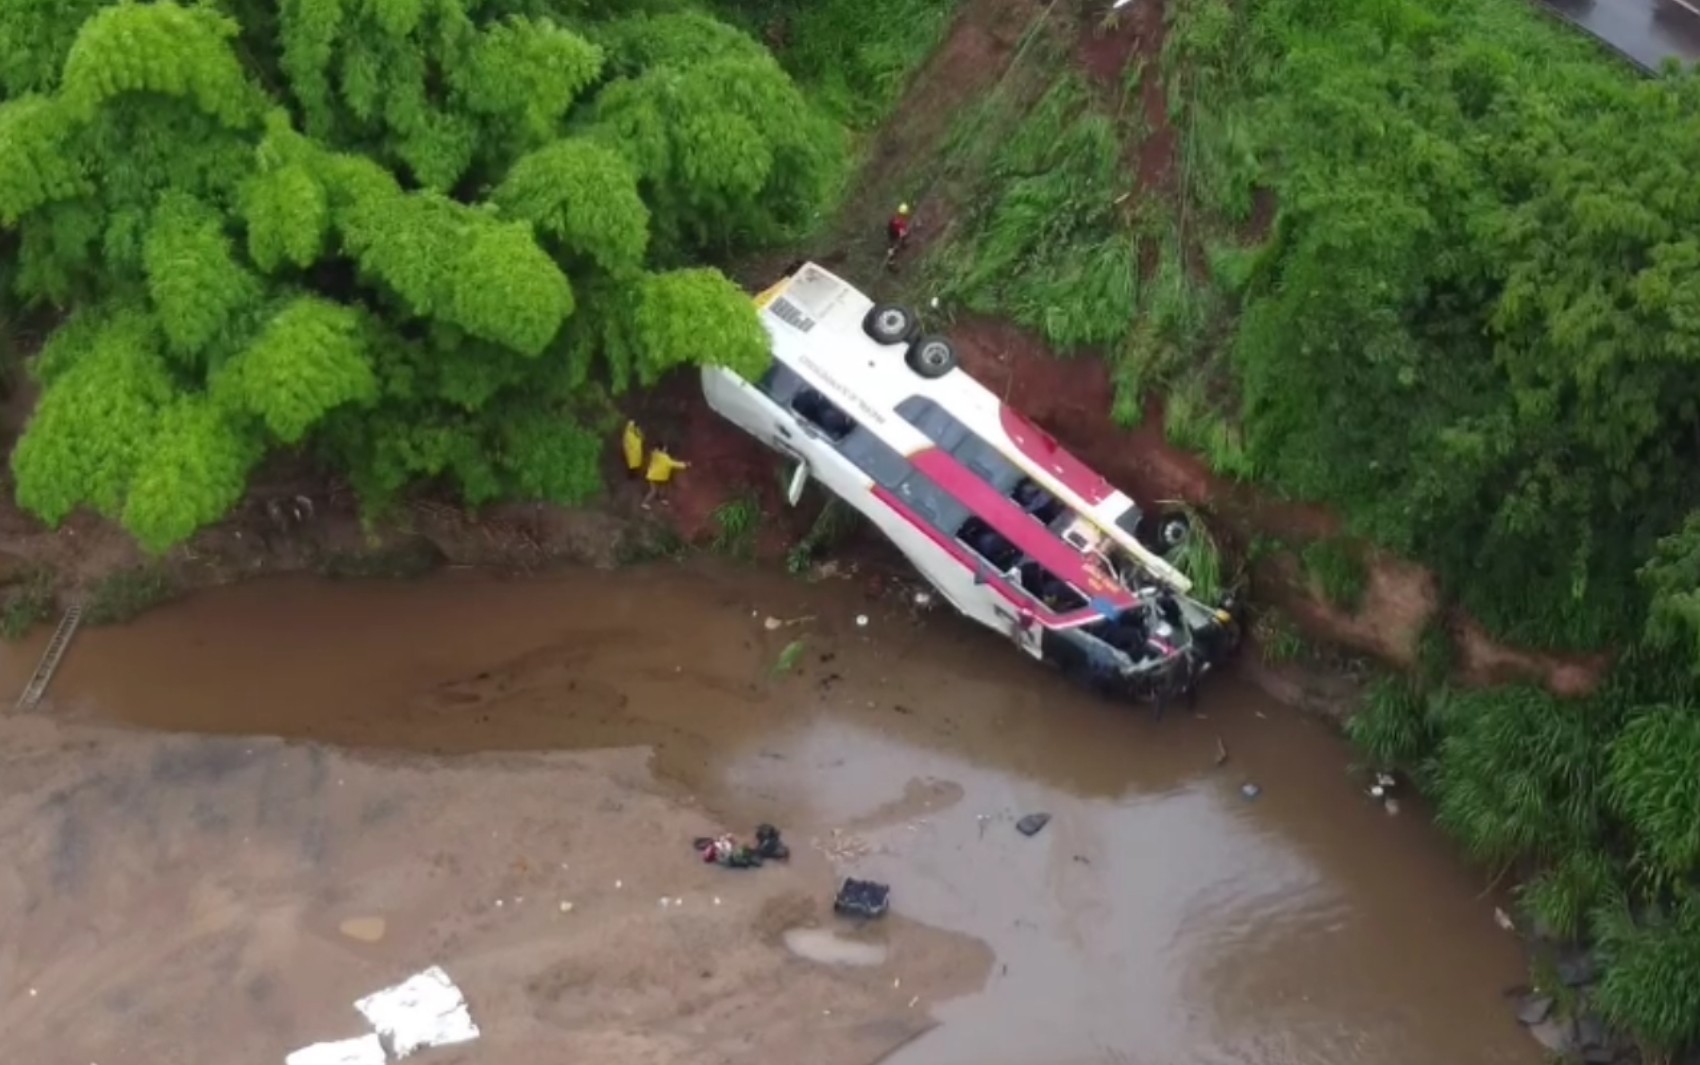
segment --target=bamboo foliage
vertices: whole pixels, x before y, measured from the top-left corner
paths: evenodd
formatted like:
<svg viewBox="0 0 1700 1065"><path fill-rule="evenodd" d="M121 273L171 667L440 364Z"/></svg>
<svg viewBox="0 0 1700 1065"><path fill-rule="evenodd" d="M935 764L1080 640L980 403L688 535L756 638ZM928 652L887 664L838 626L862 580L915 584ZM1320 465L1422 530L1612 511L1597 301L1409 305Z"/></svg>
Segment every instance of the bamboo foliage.
<svg viewBox="0 0 1700 1065"><path fill-rule="evenodd" d="M583 3L563 0L230 0L198 5L123 1L7 4L0 32L0 225L16 232L10 299L74 310L34 365L45 394L13 461L21 502L52 523L84 505L125 522L150 549L164 549L221 515L240 497L246 476L270 449L305 446L343 468L376 504L421 478L445 478L473 502L505 496L575 500L597 489L596 454L605 390L705 360L758 373L768 355L754 309L738 288L695 262L811 222L839 179L843 140L755 39L680 5Z"/></svg>

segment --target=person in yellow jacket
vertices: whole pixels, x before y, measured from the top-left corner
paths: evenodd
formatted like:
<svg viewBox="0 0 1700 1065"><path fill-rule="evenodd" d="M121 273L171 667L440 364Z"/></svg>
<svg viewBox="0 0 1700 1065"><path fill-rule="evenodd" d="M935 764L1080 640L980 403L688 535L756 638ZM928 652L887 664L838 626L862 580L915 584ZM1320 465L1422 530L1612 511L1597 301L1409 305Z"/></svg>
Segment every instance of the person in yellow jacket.
<svg viewBox="0 0 1700 1065"><path fill-rule="evenodd" d="M643 504L646 508L652 500L658 487L669 482L675 472L687 468L689 463L674 459L664 448L658 447L650 451L646 465L644 460L645 440L642 430L633 421L628 421L622 435L623 456L629 469L634 473L642 469L648 486Z"/></svg>
<svg viewBox="0 0 1700 1065"><path fill-rule="evenodd" d="M689 463L677 460L662 448L656 448L651 453L645 475L646 479L653 487L667 483L675 471L687 468Z"/></svg>

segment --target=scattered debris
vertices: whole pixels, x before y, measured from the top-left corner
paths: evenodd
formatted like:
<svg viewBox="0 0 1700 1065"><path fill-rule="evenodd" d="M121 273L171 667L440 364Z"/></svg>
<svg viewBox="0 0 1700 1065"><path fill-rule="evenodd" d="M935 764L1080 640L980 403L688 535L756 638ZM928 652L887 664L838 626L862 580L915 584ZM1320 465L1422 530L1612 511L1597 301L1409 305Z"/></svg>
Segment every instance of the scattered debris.
<svg viewBox="0 0 1700 1065"><path fill-rule="evenodd" d="M373 1033L356 1038L331 1042L318 1043L297 1050L287 1055L284 1060L285 1065L386 1065L386 1054L380 1038Z"/></svg>
<svg viewBox="0 0 1700 1065"><path fill-rule="evenodd" d="M836 862L847 862L856 860L872 852L873 848L862 837L833 828L830 838L823 840L817 836L811 842L814 847Z"/></svg>
<svg viewBox="0 0 1700 1065"><path fill-rule="evenodd" d="M1502 931L1514 933L1516 930L1515 924L1511 917L1500 907L1495 907L1493 913L1495 922Z"/></svg>
<svg viewBox="0 0 1700 1065"><path fill-rule="evenodd" d="M419 1050L465 1043L478 1039L481 1033L470 1016L463 994L440 967L432 966L401 983L357 1001L354 1006L368 1021L399 1060Z"/></svg>
<svg viewBox="0 0 1700 1065"><path fill-rule="evenodd" d="M1248 782L1243 784L1240 790L1243 797L1248 801L1257 799L1261 793L1261 788L1254 783Z"/></svg>
<svg viewBox="0 0 1700 1065"><path fill-rule="evenodd" d="M1016 824L1017 830L1026 836L1030 837L1035 835L1045 827L1051 819L1051 814L1040 812L1027 815L1018 820Z"/></svg>
<svg viewBox="0 0 1700 1065"><path fill-rule="evenodd" d="M573 903L569 901L561 901L559 904L559 910L563 913L568 913L572 911L574 907Z"/></svg>
<svg viewBox="0 0 1700 1065"><path fill-rule="evenodd" d="M846 878L834 900L834 909L836 913L871 919L883 916L889 909L889 887L877 882Z"/></svg>
<svg viewBox="0 0 1700 1065"><path fill-rule="evenodd" d="M790 858L790 848L782 841L779 830L771 824L763 823L756 827L757 853L765 860L773 860L784 861Z"/></svg>
<svg viewBox="0 0 1700 1065"><path fill-rule="evenodd" d="M783 648L773 670L777 674L789 673L801 658L805 649L805 642L801 639L792 641Z"/></svg>
<svg viewBox="0 0 1700 1065"><path fill-rule="evenodd" d="M385 918L379 916L351 918L342 922L339 927L341 934L349 938L366 943L375 943L381 941L386 933L387 925Z"/></svg>
<svg viewBox="0 0 1700 1065"><path fill-rule="evenodd" d="M1229 753L1224 741L1219 734L1215 737L1217 751L1213 765L1217 768L1224 766L1229 761Z"/></svg>
<svg viewBox="0 0 1700 1065"><path fill-rule="evenodd" d="M726 833L716 837L699 837L693 841L693 846L700 854L704 862L722 865L731 868L758 868L766 861L787 861L790 856L789 847L783 842L779 830L771 824L764 823L756 827L756 842L753 847L740 844L734 836Z"/></svg>
<svg viewBox="0 0 1700 1065"><path fill-rule="evenodd" d="M1400 811L1400 804L1398 800L1390 798L1384 801L1384 808L1386 813L1390 816L1397 816Z"/></svg>
<svg viewBox="0 0 1700 1065"><path fill-rule="evenodd" d="M856 626L864 628L867 627L869 623L869 618L866 614L861 614L856 617L855 622Z"/></svg>
<svg viewBox="0 0 1700 1065"><path fill-rule="evenodd" d="M764 621L764 628L768 631L774 631L786 627L809 623L815 619L814 614L790 619L782 619L771 616L766 617Z"/></svg>

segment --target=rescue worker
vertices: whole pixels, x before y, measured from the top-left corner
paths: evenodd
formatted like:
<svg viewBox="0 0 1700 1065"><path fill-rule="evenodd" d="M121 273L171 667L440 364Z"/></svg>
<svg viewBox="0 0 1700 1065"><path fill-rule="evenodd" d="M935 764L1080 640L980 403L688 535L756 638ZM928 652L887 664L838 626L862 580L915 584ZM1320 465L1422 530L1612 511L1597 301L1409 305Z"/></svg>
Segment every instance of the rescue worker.
<svg viewBox="0 0 1700 1065"><path fill-rule="evenodd" d="M657 447L651 451L645 473L647 488L642 505L646 510L650 506L659 488L670 481L674 472L688 468L689 463L675 459L663 448Z"/></svg>
<svg viewBox="0 0 1700 1065"><path fill-rule="evenodd" d="M888 268L893 267L896 257L908 239L911 226L911 209L908 203L903 203L898 206L896 213L889 219L887 227L888 247L886 262Z"/></svg>

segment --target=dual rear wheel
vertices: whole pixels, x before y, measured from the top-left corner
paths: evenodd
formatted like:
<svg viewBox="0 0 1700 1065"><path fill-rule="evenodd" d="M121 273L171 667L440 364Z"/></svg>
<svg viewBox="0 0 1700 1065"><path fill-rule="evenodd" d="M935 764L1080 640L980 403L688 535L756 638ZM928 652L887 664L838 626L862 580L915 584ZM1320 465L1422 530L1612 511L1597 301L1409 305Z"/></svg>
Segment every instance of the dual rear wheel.
<svg viewBox="0 0 1700 1065"><path fill-rule="evenodd" d="M900 305L880 304L873 307L864 318L863 328L868 336L883 345L908 344L905 361L912 371L923 378L936 379L956 368L958 361L956 350L948 338L937 335L918 335L919 322L914 312Z"/></svg>

